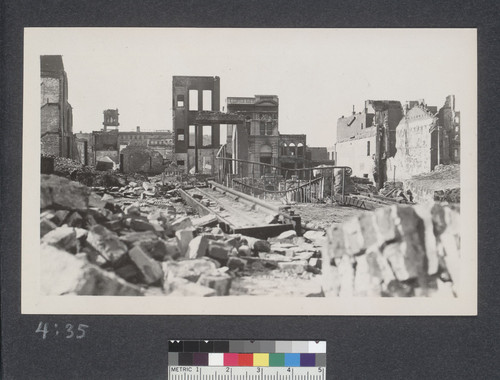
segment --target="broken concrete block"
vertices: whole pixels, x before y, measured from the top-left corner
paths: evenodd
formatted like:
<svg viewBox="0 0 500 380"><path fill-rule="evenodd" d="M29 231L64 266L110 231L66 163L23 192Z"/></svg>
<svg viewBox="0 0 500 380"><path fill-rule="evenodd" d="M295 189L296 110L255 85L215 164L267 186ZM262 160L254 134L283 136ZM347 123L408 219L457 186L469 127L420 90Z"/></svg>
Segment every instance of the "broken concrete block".
<svg viewBox="0 0 500 380"><path fill-rule="evenodd" d="M43 243L40 248L41 260L40 259L41 282L40 282L42 294L50 296L59 295L102 295L125 296L142 296L142 290L138 287L128 283L112 273L105 271L98 267L81 260L66 252L55 247Z"/></svg>
<svg viewBox="0 0 500 380"><path fill-rule="evenodd" d="M247 260L237 257L229 257L227 264L227 267L231 270L244 270L245 267L247 263Z"/></svg>
<svg viewBox="0 0 500 380"><path fill-rule="evenodd" d="M103 226L99 225L95 225L90 228L87 238L87 243L104 257L108 261L114 263L123 257L128 251L126 244L121 241L117 235Z"/></svg>
<svg viewBox="0 0 500 380"><path fill-rule="evenodd" d="M125 216L126 215L134 217L140 217L141 215L140 206L139 208L138 204L132 204L124 209Z"/></svg>
<svg viewBox="0 0 500 380"><path fill-rule="evenodd" d="M185 257L189 259L194 259L199 258L205 256L206 253L208 248L209 239L202 235L194 238L189 242Z"/></svg>
<svg viewBox="0 0 500 380"><path fill-rule="evenodd" d="M257 252L270 252L271 250L271 243L266 240L259 239L243 235L241 237L242 242L244 240L246 241L248 246L253 250Z"/></svg>
<svg viewBox="0 0 500 380"><path fill-rule="evenodd" d="M122 220L112 220L104 223L104 226L110 230L115 232L120 231L123 227L123 225Z"/></svg>
<svg viewBox="0 0 500 380"><path fill-rule="evenodd" d="M300 261L279 262L278 263L278 268L281 270L291 274L301 274L305 271L308 264L307 261L303 260L298 260Z"/></svg>
<svg viewBox="0 0 500 380"><path fill-rule="evenodd" d="M141 219L132 218L130 221L130 228L136 231L156 231L155 227L150 223Z"/></svg>
<svg viewBox="0 0 500 380"><path fill-rule="evenodd" d="M373 212L367 212L359 215L359 222L361 233L363 237L364 243L364 247L367 248L372 246L376 246L378 244L377 229L376 223L377 223L375 215Z"/></svg>
<svg viewBox="0 0 500 380"><path fill-rule="evenodd" d="M267 215L265 218L265 223L268 224L275 224L279 222L279 214L277 215Z"/></svg>
<svg viewBox="0 0 500 380"><path fill-rule="evenodd" d="M189 244L194 237L194 228L187 228L180 230L176 231L175 235L177 239L178 244L181 255L185 255L187 251Z"/></svg>
<svg viewBox="0 0 500 380"><path fill-rule="evenodd" d="M225 296L229 295L232 279L230 275L220 272L216 275L206 274L202 274L198 280L197 284L214 289L217 296Z"/></svg>
<svg viewBox="0 0 500 380"><path fill-rule="evenodd" d="M89 196L88 205L89 207L102 208L105 206L106 202L101 200L101 197L95 193L93 191Z"/></svg>
<svg viewBox="0 0 500 380"><path fill-rule="evenodd" d="M327 252L329 259L339 258L346 254L345 244L344 239L344 234L341 226L332 226L326 230L327 236L327 242L326 246Z"/></svg>
<svg viewBox="0 0 500 380"><path fill-rule="evenodd" d="M396 240L398 236L395 224L396 214L395 216L396 210L392 207L386 207L378 208L373 211L375 216L377 231L378 229L378 235L377 233L379 247L386 242Z"/></svg>
<svg viewBox="0 0 500 380"><path fill-rule="evenodd" d="M344 241L346 252L351 255L355 255L362 252L365 248L364 241L359 222L358 218L351 218L343 223L342 227L344 234Z"/></svg>
<svg viewBox="0 0 500 380"><path fill-rule="evenodd" d="M70 213L70 211L66 210L57 210L54 215L54 219L50 219L59 226L61 226L65 220L66 218Z"/></svg>
<svg viewBox="0 0 500 380"><path fill-rule="evenodd" d="M61 226L54 229L46 234L42 237L41 242L42 243L48 244L71 253L75 254L77 249L77 244L76 233L74 228L66 226Z"/></svg>
<svg viewBox="0 0 500 380"><path fill-rule="evenodd" d="M238 255L243 256L252 256L252 251L248 245L243 245L238 248Z"/></svg>
<svg viewBox="0 0 500 380"><path fill-rule="evenodd" d="M79 213L75 211L76 212L71 213L67 219L66 220L66 224L72 227L82 227L83 223L83 218Z"/></svg>
<svg viewBox="0 0 500 380"><path fill-rule="evenodd" d="M48 175L42 174L40 183L41 185L41 209L52 208L56 209L79 210L84 211L88 208L89 202L90 189L87 187L77 182L71 181L65 178L54 175Z"/></svg>
<svg viewBox="0 0 500 380"><path fill-rule="evenodd" d="M216 216L212 214L209 214L202 217L198 218L192 220L194 227L199 227L212 226L217 224L218 220Z"/></svg>
<svg viewBox="0 0 500 380"><path fill-rule="evenodd" d="M130 263L125 265L124 265L114 269L115 274L129 282L135 283L141 280L141 274L138 268L135 264Z"/></svg>
<svg viewBox="0 0 500 380"><path fill-rule="evenodd" d="M51 221L45 218L42 218L40 221L40 237L42 237L49 232L57 228L57 225Z"/></svg>
<svg viewBox="0 0 500 380"><path fill-rule="evenodd" d="M321 242L325 240L325 233L322 231L315 231L311 230L304 233L303 237L310 241L317 242Z"/></svg>
<svg viewBox="0 0 500 380"><path fill-rule="evenodd" d="M101 197L101 201L108 202L113 202L115 198L111 195L106 193L107 194L105 194Z"/></svg>
<svg viewBox="0 0 500 380"><path fill-rule="evenodd" d="M120 239L121 240L127 244L127 246L131 247L140 241L147 240L158 239L158 237L154 232L150 231L145 231L143 232L128 232L124 233L119 237Z"/></svg>
<svg viewBox="0 0 500 380"><path fill-rule="evenodd" d="M174 232L184 229L193 228L193 225L191 219L187 217L182 217L173 221L170 225Z"/></svg>
<svg viewBox="0 0 500 380"><path fill-rule="evenodd" d="M128 253L130 258L138 268L141 273L143 281L147 284L152 284L157 282L164 278L164 274L160 263L153 259L149 257L139 245L135 245Z"/></svg>
<svg viewBox="0 0 500 380"><path fill-rule="evenodd" d="M140 247L144 252L148 254L148 256L158 261L163 261L168 255L167 249L166 245L164 241L160 239L151 239L149 240L143 240L136 243L136 245Z"/></svg>
<svg viewBox="0 0 500 380"><path fill-rule="evenodd" d="M167 261L162 263L162 267L165 275L164 284L165 284L171 281L175 278L183 278L190 281L195 282L198 280L202 273L215 273L217 270L217 265L212 261L205 258L201 259L186 260L172 261ZM164 286L166 290L168 289Z"/></svg>
<svg viewBox="0 0 500 380"><path fill-rule="evenodd" d="M289 240L287 239L292 239L297 236L297 234L295 230L289 230L281 233L277 238L278 241Z"/></svg>
<svg viewBox="0 0 500 380"><path fill-rule="evenodd" d="M222 266L226 264L229 256L232 251L233 247L229 245L224 242L210 240L208 247L208 256L216 260L222 264Z"/></svg>

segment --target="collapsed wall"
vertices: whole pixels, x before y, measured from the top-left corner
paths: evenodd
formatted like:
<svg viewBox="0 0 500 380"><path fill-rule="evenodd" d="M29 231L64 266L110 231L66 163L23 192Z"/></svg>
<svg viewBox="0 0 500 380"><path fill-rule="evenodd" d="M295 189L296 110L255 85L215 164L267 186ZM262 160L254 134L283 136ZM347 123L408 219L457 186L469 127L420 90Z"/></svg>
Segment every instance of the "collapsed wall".
<svg viewBox="0 0 500 380"><path fill-rule="evenodd" d="M460 254L459 208L437 203L433 205L420 205L416 206L396 205L365 213L340 225L331 227L327 231L327 242L323 254L323 272L326 296L386 296L390 297L429 296L457 296L457 289Z"/></svg>

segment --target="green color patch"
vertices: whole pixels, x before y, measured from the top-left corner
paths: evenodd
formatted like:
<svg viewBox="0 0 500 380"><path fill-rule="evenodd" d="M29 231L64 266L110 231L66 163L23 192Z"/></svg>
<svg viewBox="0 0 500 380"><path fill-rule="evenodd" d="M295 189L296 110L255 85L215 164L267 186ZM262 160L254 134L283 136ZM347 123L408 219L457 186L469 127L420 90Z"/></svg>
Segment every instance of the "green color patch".
<svg viewBox="0 0 500 380"><path fill-rule="evenodd" d="M284 367L285 363L285 354L283 353L270 353L269 356L269 366L272 367Z"/></svg>

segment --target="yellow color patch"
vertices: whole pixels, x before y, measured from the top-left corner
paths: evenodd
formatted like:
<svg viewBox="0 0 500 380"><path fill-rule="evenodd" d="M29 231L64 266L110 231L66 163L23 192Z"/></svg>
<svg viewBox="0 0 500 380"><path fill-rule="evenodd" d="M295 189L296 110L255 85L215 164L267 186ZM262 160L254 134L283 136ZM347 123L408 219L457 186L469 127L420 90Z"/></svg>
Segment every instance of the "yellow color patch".
<svg viewBox="0 0 500 380"><path fill-rule="evenodd" d="M267 353L254 353L253 358L253 366L266 367L270 366L269 365L269 354Z"/></svg>

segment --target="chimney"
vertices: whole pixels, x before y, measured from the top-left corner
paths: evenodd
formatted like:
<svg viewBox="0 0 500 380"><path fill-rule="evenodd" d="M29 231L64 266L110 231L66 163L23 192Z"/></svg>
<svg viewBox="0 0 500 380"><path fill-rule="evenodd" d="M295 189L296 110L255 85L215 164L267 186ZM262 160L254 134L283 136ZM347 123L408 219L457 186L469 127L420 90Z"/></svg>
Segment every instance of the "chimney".
<svg viewBox="0 0 500 380"><path fill-rule="evenodd" d="M137 126L136 128L136 132L140 132L140 126Z"/></svg>
<svg viewBox="0 0 500 380"><path fill-rule="evenodd" d="M353 105L353 107L352 114L355 115L355 105Z"/></svg>

